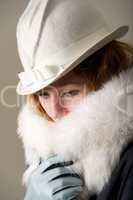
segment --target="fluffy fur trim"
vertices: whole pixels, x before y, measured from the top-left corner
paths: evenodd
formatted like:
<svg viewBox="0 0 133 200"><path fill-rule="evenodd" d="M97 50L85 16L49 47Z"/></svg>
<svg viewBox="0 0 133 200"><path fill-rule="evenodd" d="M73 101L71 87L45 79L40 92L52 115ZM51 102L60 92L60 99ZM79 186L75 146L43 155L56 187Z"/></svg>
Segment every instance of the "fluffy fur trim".
<svg viewBox="0 0 133 200"><path fill-rule="evenodd" d="M31 166L30 171L41 156L41 158L45 159L51 155L56 154L63 156L65 160L73 160L74 162L73 169L84 178L85 184L90 194L91 193L99 193L108 181L113 170L119 160L120 154L126 144L133 139L133 118L127 115L118 108L119 97L118 93L124 89L120 77L116 77L106 83L103 88L98 91L88 94L73 111L55 123L50 122L34 113L28 105L24 105L19 113L18 122L18 133L23 141L25 152L26 162ZM129 72L122 74L121 75L128 76Z"/></svg>

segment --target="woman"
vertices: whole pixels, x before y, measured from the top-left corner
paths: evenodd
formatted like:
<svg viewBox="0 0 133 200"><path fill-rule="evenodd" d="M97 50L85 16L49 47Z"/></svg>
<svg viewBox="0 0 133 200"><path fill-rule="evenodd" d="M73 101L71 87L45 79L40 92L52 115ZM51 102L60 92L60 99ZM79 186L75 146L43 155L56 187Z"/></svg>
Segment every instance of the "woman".
<svg viewBox="0 0 133 200"><path fill-rule="evenodd" d="M23 141L25 150L26 161L28 168L24 175L24 182L27 188L25 196L25 200L83 199L92 200L131 200L133 195L132 189L133 183L133 160L132 156L133 150L133 104L133 48L129 45L123 42L116 40L125 34L129 28L126 26L119 27L114 30L109 30L102 16L87 0L38 1L31 0L29 4L19 21L17 29L17 37L19 54L25 70L19 74L20 81L17 87L18 94L27 96L27 101L20 112L18 120L18 132Z"/></svg>

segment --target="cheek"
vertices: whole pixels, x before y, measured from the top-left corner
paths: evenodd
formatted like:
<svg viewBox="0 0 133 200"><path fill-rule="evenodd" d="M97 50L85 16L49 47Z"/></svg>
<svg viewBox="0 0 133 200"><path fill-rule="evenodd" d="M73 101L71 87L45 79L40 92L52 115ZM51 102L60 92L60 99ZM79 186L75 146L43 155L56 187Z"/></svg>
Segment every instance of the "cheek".
<svg viewBox="0 0 133 200"><path fill-rule="evenodd" d="M43 101L45 100L41 97L39 97L39 101L44 110L47 112L49 106L48 105L46 102L47 101Z"/></svg>
<svg viewBox="0 0 133 200"><path fill-rule="evenodd" d="M63 101L62 102L62 107L63 107L70 112L71 110L72 112L72 109L80 103L81 99L83 99L83 95L79 95L81 96L74 97L69 99L67 99Z"/></svg>

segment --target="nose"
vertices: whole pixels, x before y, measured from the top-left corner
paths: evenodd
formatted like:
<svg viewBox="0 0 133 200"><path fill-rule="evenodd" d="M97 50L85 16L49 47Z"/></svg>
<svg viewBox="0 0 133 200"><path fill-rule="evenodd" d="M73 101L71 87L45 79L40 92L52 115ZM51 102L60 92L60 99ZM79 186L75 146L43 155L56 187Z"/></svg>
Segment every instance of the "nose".
<svg viewBox="0 0 133 200"><path fill-rule="evenodd" d="M50 105L51 115L54 121L55 120L59 119L68 113L67 109L64 107L59 96L55 96L55 95L51 98Z"/></svg>

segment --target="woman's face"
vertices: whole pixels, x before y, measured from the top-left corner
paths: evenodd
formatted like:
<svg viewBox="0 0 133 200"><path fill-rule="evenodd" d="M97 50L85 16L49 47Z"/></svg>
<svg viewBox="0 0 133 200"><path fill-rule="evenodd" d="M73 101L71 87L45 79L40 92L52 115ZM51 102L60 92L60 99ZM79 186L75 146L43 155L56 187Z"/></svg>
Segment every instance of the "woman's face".
<svg viewBox="0 0 133 200"><path fill-rule="evenodd" d="M47 87L36 93L39 95L39 101L41 105L48 115L50 117L55 121L58 119L59 119L67 114L72 111L72 110L80 101L86 94L86 91L87 85L85 81L85 77L81 76L82 75L77 75L72 72L70 72L65 76L55 82Z"/></svg>

